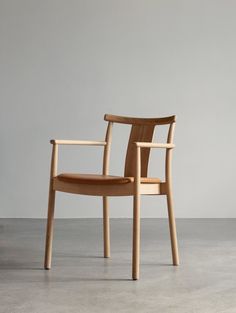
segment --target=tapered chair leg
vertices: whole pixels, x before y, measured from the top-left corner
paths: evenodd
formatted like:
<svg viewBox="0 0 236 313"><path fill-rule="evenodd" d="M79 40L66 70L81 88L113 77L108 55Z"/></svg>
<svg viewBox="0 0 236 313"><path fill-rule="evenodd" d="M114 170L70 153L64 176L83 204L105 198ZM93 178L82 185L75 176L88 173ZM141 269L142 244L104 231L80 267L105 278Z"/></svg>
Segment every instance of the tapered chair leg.
<svg viewBox="0 0 236 313"><path fill-rule="evenodd" d="M135 280L139 279L140 253L140 195L135 195L134 197L133 210L133 245L132 264L132 276L133 280Z"/></svg>
<svg viewBox="0 0 236 313"><path fill-rule="evenodd" d="M54 216L55 196L55 191L51 189L50 188L49 195L48 208L47 227L46 234L45 253L44 267L45 269L49 269L51 268L52 250L53 230Z"/></svg>
<svg viewBox="0 0 236 313"><path fill-rule="evenodd" d="M103 196L103 230L104 248L104 258L109 258L110 256L110 229L109 214L108 197Z"/></svg>
<svg viewBox="0 0 236 313"><path fill-rule="evenodd" d="M173 265L179 265L179 261L178 244L177 239L176 226L173 208L173 198L172 193L170 190L167 194L167 203L168 209L169 225L171 242L172 254Z"/></svg>

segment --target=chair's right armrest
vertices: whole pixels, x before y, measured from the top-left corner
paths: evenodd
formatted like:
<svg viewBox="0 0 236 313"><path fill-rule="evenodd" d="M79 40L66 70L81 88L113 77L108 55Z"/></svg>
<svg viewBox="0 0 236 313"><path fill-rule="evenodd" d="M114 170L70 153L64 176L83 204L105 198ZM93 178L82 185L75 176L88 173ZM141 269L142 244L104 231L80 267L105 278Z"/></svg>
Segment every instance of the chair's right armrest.
<svg viewBox="0 0 236 313"><path fill-rule="evenodd" d="M171 143L162 143L146 142L135 142L136 147L145 148L157 148L172 149L176 146L175 145Z"/></svg>

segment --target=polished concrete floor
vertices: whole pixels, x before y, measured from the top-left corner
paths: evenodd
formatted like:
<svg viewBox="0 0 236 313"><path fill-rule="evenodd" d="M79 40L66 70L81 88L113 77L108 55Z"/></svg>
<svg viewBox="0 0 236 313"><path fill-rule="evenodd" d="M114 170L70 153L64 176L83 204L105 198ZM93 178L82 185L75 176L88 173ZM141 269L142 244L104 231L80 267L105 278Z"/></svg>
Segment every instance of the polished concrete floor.
<svg viewBox="0 0 236 313"><path fill-rule="evenodd" d="M42 270L43 260L45 221L28 219L0 219L0 313L7 313L94 313L98 312L111 313L123 312L166 313L236 313L236 219L178 219L177 223L180 251L181 263L180 267L172 267L171 262L170 246L167 221L163 219L148 219L142 220L141 261L141 277L139 281L131 281L131 220L127 219L111 220L111 229L112 257L106 260L102 256L102 225L100 219L57 220L55 226L53 260L53 268L49 271Z"/></svg>

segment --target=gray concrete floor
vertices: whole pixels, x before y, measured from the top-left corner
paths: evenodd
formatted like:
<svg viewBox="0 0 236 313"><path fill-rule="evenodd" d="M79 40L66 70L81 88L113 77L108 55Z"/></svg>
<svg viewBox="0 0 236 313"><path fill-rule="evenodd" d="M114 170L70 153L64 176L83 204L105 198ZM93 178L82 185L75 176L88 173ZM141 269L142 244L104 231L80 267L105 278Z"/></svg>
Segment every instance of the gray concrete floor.
<svg viewBox="0 0 236 313"><path fill-rule="evenodd" d="M49 272L42 269L43 260L45 221L28 219L0 219L0 313L46 313L105 312L180 313L236 313L236 219L178 219L177 224L180 250L181 264L178 268L171 266L170 246L167 221L163 219L148 219L142 220L141 261L141 277L139 281L131 281L131 220L125 219L111 220L111 230L112 256L109 260L102 257L102 223L100 219L94 219L56 220L55 227L53 261L53 267Z"/></svg>

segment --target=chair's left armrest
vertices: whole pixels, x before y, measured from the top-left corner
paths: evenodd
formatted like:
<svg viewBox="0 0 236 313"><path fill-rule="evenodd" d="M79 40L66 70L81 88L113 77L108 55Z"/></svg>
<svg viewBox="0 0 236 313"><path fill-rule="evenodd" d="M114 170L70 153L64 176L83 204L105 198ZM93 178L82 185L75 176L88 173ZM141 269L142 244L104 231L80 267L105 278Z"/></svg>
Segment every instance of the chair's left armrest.
<svg viewBox="0 0 236 313"><path fill-rule="evenodd" d="M54 145L82 145L99 146L106 146L107 142L105 141L93 141L77 140L60 140L52 139L54 140L50 140L50 143Z"/></svg>
<svg viewBox="0 0 236 313"><path fill-rule="evenodd" d="M176 146L174 144L170 143L161 143L145 142L135 142L136 147L145 148L159 148L172 149Z"/></svg>

